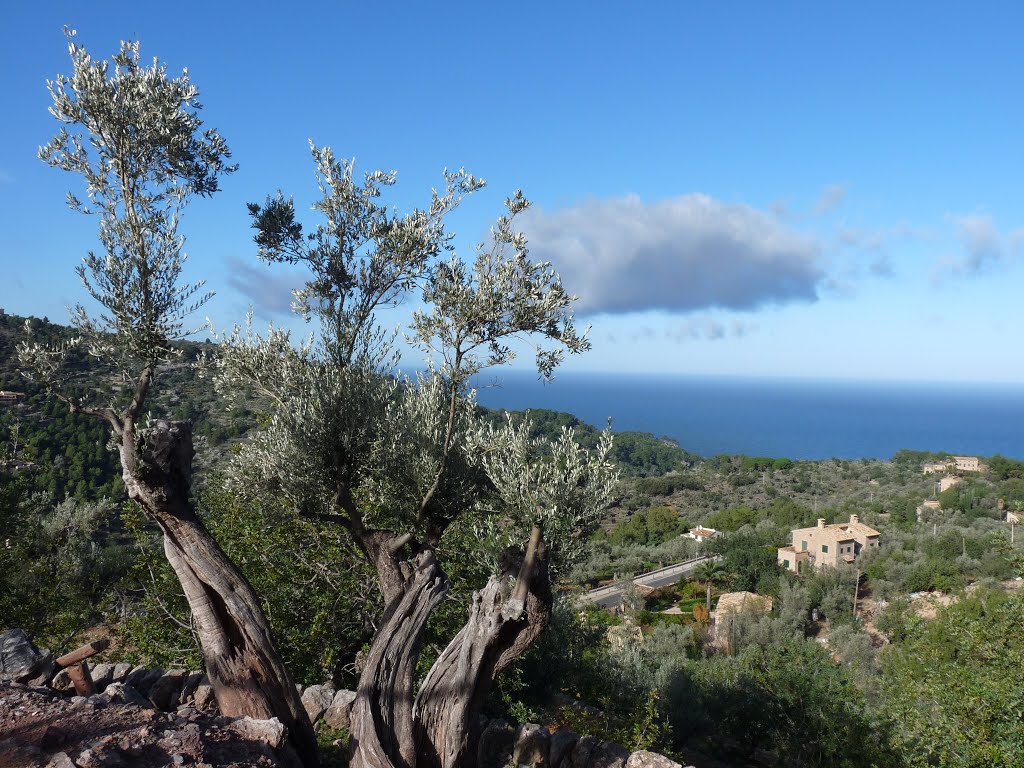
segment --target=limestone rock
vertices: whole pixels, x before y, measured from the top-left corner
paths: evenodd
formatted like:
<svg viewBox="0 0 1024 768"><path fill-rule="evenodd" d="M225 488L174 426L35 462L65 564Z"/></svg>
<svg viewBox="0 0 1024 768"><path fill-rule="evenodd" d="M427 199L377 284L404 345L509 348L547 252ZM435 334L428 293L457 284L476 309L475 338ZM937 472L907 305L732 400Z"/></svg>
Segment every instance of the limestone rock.
<svg viewBox="0 0 1024 768"><path fill-rule="evenodd" d="M67 669L60 669L53 678L50 685L55 691L62 692L73 690L74 686L68 673Z"/></svg>
<svg viewBox="0 0 1024 768"><path fill-rule="evenodd" d="M50 761L46 764L46 768L76 768L75 764L65 752L58 752L51 757Z"/></svg>
<svg viewBox="0 0 1024 768"><path fill-rule="evenodd" d="M112 703L118 703L133 704L145 708L151 708L152 704L149 699L144 696L131 686L126 683L110 683L101 696Z"/></svg>
<svg viewBox="0 0 1024 768"><path fill-rule="evenodd" d="M579 735L572 731L561 729L556 731L551 735L549 753L549 764L550 768L559 768L565 759L568 765L568 758L571 754L572 750L579 739Z"/></svg>
<svg viewBox="0 0 1024 768"><path fill-rule="evenodd" d="M148 669L144 667L136 667L132 671L126 678L125 683L131 686L144 696L148 696L149 692L151 688L159 678L163 676L165 670L160 668Z"/></svg>
<svg viewBox="0 0 1024 768"><path fill-rule="evenodd" d="M591 768L624 768L626 760L630 757L629 753L623 746L609 742L601 742L595 748L591 755L590 762Z"/></svg>
<svg viewBox="0 0 1024 768"><path fill-rule="evenodd" d="M631 754L626 762L625 768L683 768L680 764L662 755L644 750L640 750Z"/></svg>
<svg viewBox="0 0 1024 768"><path fill-rule="evenodd" d="M323 714L323 720L332 728L342 730L350 730L350 712L353 704L356 698L356 692L343 689L337 692L334 696L331 704Z"/></svg>
<svg viewBox="0 0 1024 768"><path fill-rule="evenodd" d="M268 720L257 720L246 716L230 723L227 727L243 738L268 744L271 748L276 749L280 748L284 742L287 730L283 724L275 717Z"/></svg>
<svg viewBox="0 0 1024 768"><path fill-rule="evenodd" d="M124 682L132 668L130 664L121 662L123 663L117 663L113 665L112 677L110 682Z"/></svg>
<svg viewBox="0 0 1024 768"><path fill-rule="evenodd" d="M326 684L322 685L313 685L309 687L302 693L301 700L311 723L315 724L332 705L336 694L333 685Z"/></svg>
<svg viewBox="0 0 1024 768"><path fill-rule="evenodd" d="M590 764L591 756L597 744L597 739L590 735L583 735L576 743L569 758L569 764L570 768L587 768Z"/></svg>
<svg viewBox="0 0 1024 768"><path fill-rule="evenodd" d="M520 725L516 732L513 754L513 763L518 766L547 766L551 738L549 730L545 727L530 723Z"/></svg>
<svg viewBox="0 0 1024 768"><path fill-rule="evenodd" d="M114 665L105 663L100 663L95 665L89 665L90 675L97 693L102 693L106 687L113 682Z"/></svg>
<svg viewBox="0 0 1024 768"><path fill-rule="evenodd" d="M24 630L20 629L12 629L0 634L0 680L25 683L39 676L43 669L45 662L46 655L36 647ZM52 664L52 655L49 656Z"/></svg>
<svg viewBox="0 0 1024 768"><path fill-rule="evenodd" d="M208 683L200 683L196 688L194 694L194 705L197 710L208 712L213 712L217 710L217 705L215 695L212 686Z"/></svg>
<svg viewBox="0 0 1024 768"><path fill-rule="evenodd" d="M149 699L157 709L166 710L176 707L187 671L180 669L167 671L153 683L148 692Z"/></svg>
<svg viewBox="0 0 1024 768"><path fill-rule="evenodd" d="M209 680L204 673L198 671L194 671L188 673L183 682L181 692L178 701L181 704L188 704L194 697L195 692L198 686L204 683L209 684Z"/></svg>
<svg viewBox="0 0 1024 768"><path fill-rule="evenodd" d="M500 719L495 719L488 724L481 735L478 744L478 768L505 768L510 762L515 744L515 731L509 723Z"/></svg>

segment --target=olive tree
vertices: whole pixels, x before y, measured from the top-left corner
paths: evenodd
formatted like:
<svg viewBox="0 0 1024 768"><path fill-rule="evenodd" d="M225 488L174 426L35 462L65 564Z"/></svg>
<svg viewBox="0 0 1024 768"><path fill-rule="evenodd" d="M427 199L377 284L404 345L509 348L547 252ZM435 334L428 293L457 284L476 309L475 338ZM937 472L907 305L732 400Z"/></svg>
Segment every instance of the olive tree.
<svg viewBox="0 0 1024 768"><path fill-rule="evenodd" d="M191 497L193 441L189 422L150 421L145 408L161 366L179 354L171 342L186 333L186 317L210 298L202 283L183 282L184 242L178 231L179 216L192 198L216 193L221 175L235 171L227 144L215 129L202 129L197 91L186 72L174 79L157 60L147 67L140 62L139 43L124 43L111 61L95 61L67 30L73 73L50 82L51 112L63 127L38 153L48 165L83 176L87 201L68 195L72 209L98 218L100 251L88 253L77 271L88 293L103 310L97 317L79 305L72 312L72 321L80 335L73 343L54 348L26 341L19 348L21 361L75 412L94 415L109 423L120 459L127 493L162 531L165 552L191 608L207 671L223 714L277 717L288 726L293 744L308 765L317 762L313 729L272 640L270 629L256 593L196 516ZM69 351L78 343L110 370L115 385L108 391L82 391L66 362Z"/></svg>
<svg viewBox="0 0 1024 768"><path fill-rule="evenodd" d="M532 261L514 220L530 205L520 192L506 200L507 211L469 262L458 255L444 219L483 182L462 171L446 173L443 191L434 191L427 206L401 215L379 201L395 174L375 172L357 180L352 162L338 160L329 148L311 147L322 197L313 207L323 218L309 231L297 218L294 203L280 195L249 206L261 259L301 265L310 279L295 292L295 310L308 321L319 320L319 334L296 346L286 331L272 328L264 337L239 327L223 341L222 355L215 360L218 386L228 393L254 387L275 404L269 422L237 455L233 471L241 493L270 488L285 497L296 515L336 524L339 537L374 566L385 607L366 657L351 718L351 759L354 766L457 766L475 758L473 726L489 683L536 639L549 620L553 599L549 574L581 551L585 533L606 505L616 476L609 461L610 434L592 454L578 447L570 430L551 443L530 437L529 425L485 428L478 419L470 378L483 369L512 361L523 342L533 345L539 374L549 378L564 354L586 351L589 341L574 328L571 296L549 264ZM467 620L417 688L416 668L428 618L444 598L449 585L442 563L451 553L453 532L470 526L493 575L474 595ZM426 370L412 377L397 372L399 330L389 331L380 318L405 306L410 311L403 338L426 353Z"/></svg>

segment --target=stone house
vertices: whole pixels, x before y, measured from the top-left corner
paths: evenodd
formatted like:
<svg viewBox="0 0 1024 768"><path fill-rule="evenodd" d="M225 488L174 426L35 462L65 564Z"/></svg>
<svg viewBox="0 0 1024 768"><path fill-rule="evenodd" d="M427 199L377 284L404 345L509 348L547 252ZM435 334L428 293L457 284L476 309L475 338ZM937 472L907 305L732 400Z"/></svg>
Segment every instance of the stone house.
<svg viewBox="0 0 1024 768"><path fill-rule="evenodd" d="M778 549L777 562L790 572L799 573L801 564L818 569L826 567L838 567L841 562L852 563L864 548L878 548L880 535L878 531L860 522L858 515L851 515L849 522L826 525L824 518L819 518L815 527L792 530L792 544Z"/></svg>

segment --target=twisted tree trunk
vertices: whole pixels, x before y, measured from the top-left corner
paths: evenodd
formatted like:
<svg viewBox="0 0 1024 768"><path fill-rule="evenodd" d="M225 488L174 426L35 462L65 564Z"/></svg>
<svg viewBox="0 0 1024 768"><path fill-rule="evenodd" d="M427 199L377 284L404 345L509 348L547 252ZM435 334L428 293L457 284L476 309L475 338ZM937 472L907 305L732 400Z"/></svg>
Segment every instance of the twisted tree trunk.
<svg viewBox="0 0 1024 768"><path fill-rule="evenodd" d="M526 551L508 552L501 576L492 576L485 587L475 594L468 621L435 662L415 700L411 684L428 617L444 596L448 584L431 551L420 554L400 593L391 600L371 648L352 713L352 739L350 763L351 768L451 768L474 765L476 757L471 731L493 679L532 644L549 620L553 601L548 580L546 549L539 526L534 528Z"/></svg>
<svg viewBox="0 0 1024 768"><path fill-rule="evenodd" d="M253 587L212 537L194 511L190 500L193 451L191 427L188 423L159 421L154 427L141 431L125 430L120 447L124 481L129 497L141 505L162 530L166 556L180 581L193 614L208 675L222 713L227 716L248 716L259 719L277 718L287 727L290 743L306 767L319 764L315 734L297 692L274 645L269 625Z"/></svg>

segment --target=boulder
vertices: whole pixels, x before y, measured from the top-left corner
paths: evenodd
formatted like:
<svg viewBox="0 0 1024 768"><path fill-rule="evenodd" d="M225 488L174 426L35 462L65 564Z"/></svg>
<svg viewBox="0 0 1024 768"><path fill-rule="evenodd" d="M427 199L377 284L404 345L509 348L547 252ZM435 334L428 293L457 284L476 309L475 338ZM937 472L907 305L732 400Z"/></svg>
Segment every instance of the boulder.
<svg viewBox="0 0 1024 768"><path fill-rule="evenodd" d="M516 732L513 754L513 764L520 766L547 766L549 757L550 739L550 733L547 728L536 724L527 723L519 726Z"/></svg>
<svg viewBox="0 0 1024 768"><path fill-rule="evenodd" d="M32 642L27 633L21 629L12 629L0 634L0 680L26 683L40 676L43 671L48 655L52 667L53 656L47 652L40 651Z"/></svg>
<svg viewBox="0 0 1024 768"><path fill-rule="evenodd" d="M215 712L217 708L216 698L212 686L208 682L201 683L195 688L194 695L194 705L197 710L208 712Z"/></svg>
<svg viewBox="0 0 1024 768"><path fill-rule="evenodd" d="M356 692L343 689L334 694L333 701L323 714L323 721L334 730L350 730L350 712L356 697Z"/></svg>
<svg viewBox="0 0 1024 768"><path fill-rule="evenodd" d="M610 742L601 741L594 749L590 758L590 764L591 768L624 768L626 760L629 758L630 754L623 746Z"/></svg>
<svg viewBox="0 0 1024 768"><path fill-rule="evenodd" d="M591 755L597 745L597 739L590 735L583 735L576 743L568 759L570 768L587 768L590 764Z"/></svg>
<svg viewBox="0 0 1024 768"><path fill-rule="evenodd" d="M161 668L147 669L143 667L136 667L132 671L125 679L125 683L131 686L144 696L148 696L150 689L164 674L165 670Z"/></svg>
<svg viewBox="0 0 1024 768"><path fill-rule="evenodd" d="M63 693L69 691L74 690L74 686L67 669L61 669L56 674L49 685L56 691Z"/></svg>
<svg viewBox="0 0 1024 768"><path fill-rule="evenodd" d="M187 671L180 669L167 671L152 684L147 694L150 700L157 709L166 710L176 708Z"/></svg>
<svg viewBox="0 0 1024 768"><path fill-rule="evenodd" d="M278 749L283 745L287 730L283 724L276 717L268 720L257 720L246 716L228 723L227 728L245 739L265 743L273 749Z"/></svg>
<svg viewBox="0 0 1024 768"><path fill-rule="evenodd" d="M329 684L313 685L307 688L301 695L301 700L311 723L315 724L332 705L336 694L333 685Z"/></svg>
<svg viewBox="0 0 1024 768"><path fill-rule="evenodd" d="M193 698L196 690L198 686L204 683L209 684L209 680L204 673L198 671L194 671L188 673L183 682L181 692L179 698L179 703L184 704L189 703Z"/></svg>
<svg viewBox="0 0 1024 768"><path fill-rule="evenodd" d="M35 676L27 681L26 684L33 687L40 687L48 685L57 670L56 662L53 655L49 650L41 649L43 657L38 668Z"/></svg>
<svg viewBox="0 0 1024 768"><path fill-rule="evenodd" d="M549 753L549 764L550 768L558 768L571 754L572 750L579 739L579 735L572 731L561 729L551 734Z"/></svg>
<svg viewBox="0 0 1024 768"><path fill-rule="evenodd" d="M125 683L110 683L101 696L112 703L118 703L133 704L145 708L151 708L152 704L150 700L141 694L133 687Z"/></svg>
<svg viewBox="0 0 1024 768"><path fill-rule="evenodd" d="M626 762L625 768L683 768L680 764L662 755L644 750L640 750L631 754Z"/></svg>
<svg viewBox="0 0 1024 768"><path fill-rule="evenodd" d="M505 768L510 762L515 745L516 732L508 722L500 719L496 719L491 721L483 731L478 742L478 768Z"/></svg>
<svg viewBox="0 0 1024 768"><path fill-rule="evenodd" d="M113 665L112 677L110 682L124 682L132 669L131 665L127 663L117 663Z"/></svg>
<svg viewBox="0 0 1024 768"><path fill-rule="evenodd" d="M90 675L97 693L102 693L108 684L113 683L114 665L105 663L99 663L95 665L89 665Z"/></svg>

